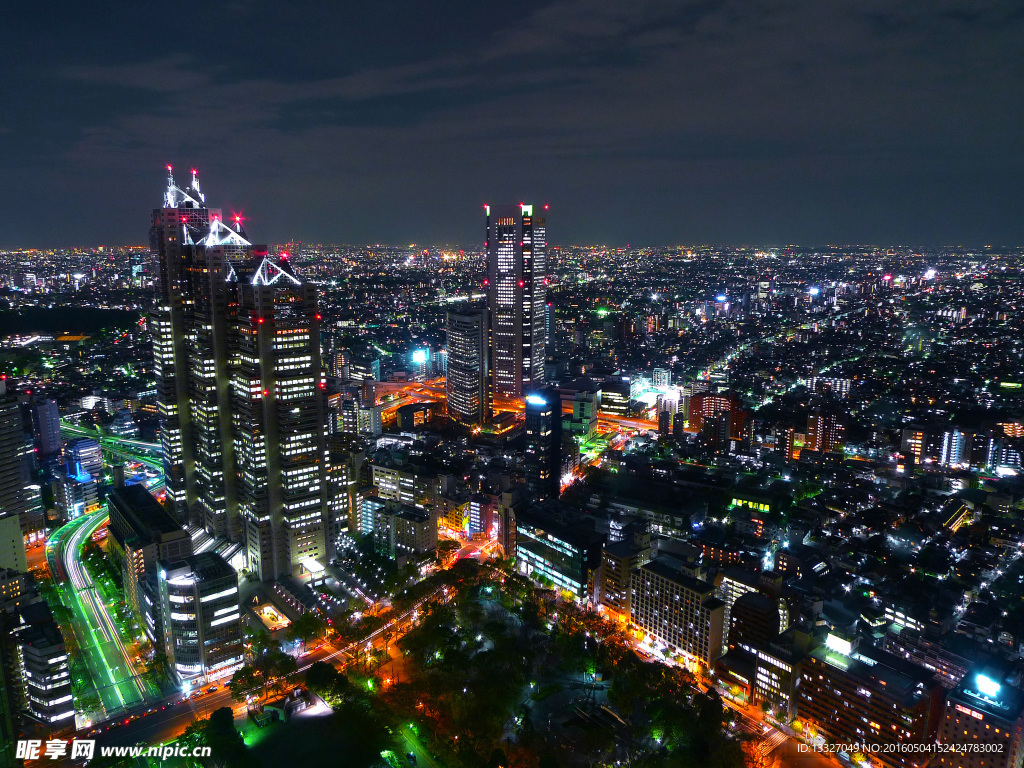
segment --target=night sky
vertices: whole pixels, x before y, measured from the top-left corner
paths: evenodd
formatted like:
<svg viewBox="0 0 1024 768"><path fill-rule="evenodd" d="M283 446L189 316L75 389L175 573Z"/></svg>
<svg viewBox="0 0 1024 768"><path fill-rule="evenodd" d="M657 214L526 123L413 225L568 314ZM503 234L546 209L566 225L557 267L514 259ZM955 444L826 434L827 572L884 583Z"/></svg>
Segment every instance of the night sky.
<svg viewBox="0 0 1024 768"><path fill-rule="evenodd" d="M174 164L181 180L196 165L210 204L245 213L249 234L260 242L473 243L483 240L483 203L550 202L550 242L666 245L704 243L1024 244L1024 3L977 0L826 0L466 2L272 2L171 3L133 2L11 3L4 7L0 125L0 248L146 243L150 210L160 203L167 162Z"/></svg>

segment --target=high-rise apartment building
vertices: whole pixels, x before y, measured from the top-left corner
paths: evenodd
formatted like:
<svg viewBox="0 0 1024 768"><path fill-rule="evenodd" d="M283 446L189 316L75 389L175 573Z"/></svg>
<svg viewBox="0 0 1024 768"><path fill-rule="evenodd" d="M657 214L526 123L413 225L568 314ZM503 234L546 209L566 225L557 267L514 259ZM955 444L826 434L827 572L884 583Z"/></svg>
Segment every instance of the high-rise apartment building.
<svg viewBox="0 0 1024 768"><path fill-rule="evenodd" d="M488 361L488 333L487 310L482 307L449 310L447 314L447 367L446 382L448 415L453 422L468 427L481 426L490 416Z"/></svg>
<svg viewBox="0 0 1024 768"><path fill-rule="evenodd" d="M797 450L795 437L796 431L794 427L790 425L778 425L774 431L774 438L775 452L781 455L787 460L794 460L798 458L799 454Z"/></svg>
<svg viewBox="0 0 1024 768"><path fill-rule="evenodd" d="M848 399L852 388L853 383L850 379L831 377L824 377L816 376L811 379L809 388L812 393L819 394L830 393L839 399Z"/></svg>
<svg viewBox="0 0 1024 768"><path fill-rule="evenodd" d="M742 407L742 402L735 393L719 393L703 392L690 396L688 414L690 427L698 433L703 432L706 422L712 422L723 414L727 413L731 415L735 414L737 418L728 421L728 439L741 439L746 421L746 415Z"/></svg>
<svg viewBox="0 0 1024 768"><path fill-rule="evenodd" d="M707 668L723 654L725 604L716 596L713 584L689 576L659 560L655 559L632 572L630 608L631 621L659 644L682 656L689 664Z"/></svg>
<svg viewBox="0 0 1024 768"><path fill-rule="evenodd" d="M487 234L487 299L490 318L489 359L492 396L519 399L528 391L543 384L546 347L545 323L547 250L546 235L546 221L542 214L535 218L533 205L522 204L507 206L486 206Z"/></svg>
<svg viewBox="0 0 1024 768"><path fill-rule="evenodd" d="M238 220L228 227L218 210L206 208L195 172L187 189L178 188L169 172L163 208L154 211L151 239L160 267L159 306L151 318L167 490L178 522L200 525L211 535L242 543L248 568L264 581L297 575L328 558L326 464L326 409L320 359L317 289L294 274L286 255L276 258L247 239Z"/></svg>
<svg viewBox="0 0 1024 768"><path fill-rule="evenodd" d="M806 445L809 450L830 453L841 451L845 436L845 426L842 414L837 410L830 408L815 408L808 417Z"/></svg>
<svg viewBox="0 0 1024 768"><path fill-rule="evenodd" d="M645 527L634 532L632 538L606 544L602 552L600 603L611 611L613 616L626 624L630 619L630 612L632 592L632 574L635 569L650 562L655 552L651 544L651 534Z"/></svg>

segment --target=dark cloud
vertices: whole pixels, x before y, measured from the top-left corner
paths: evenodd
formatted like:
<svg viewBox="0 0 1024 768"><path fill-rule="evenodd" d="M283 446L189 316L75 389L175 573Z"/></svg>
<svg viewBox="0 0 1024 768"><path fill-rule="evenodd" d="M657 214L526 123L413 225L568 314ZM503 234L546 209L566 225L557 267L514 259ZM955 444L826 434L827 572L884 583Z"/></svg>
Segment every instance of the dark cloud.
<svg viewBox="0 0 1024 768"><path fill-rule="evenodd" d="M325 4L236 2L199 10L137 3L100 10L77 8L45 25L35 7L14 9L12 43L0 55L10 67L0 125L0 171L8 181L0 195L0 246L144 241L148 209L158 202L164 162L199 165L210 201L248 213L252 235L274 242L290 238L344 242L473 241L481 236L480 205L486 201L533 199L551 201L554 242L1016 242L1024 241L1021 73L1024 69L1024 9L1017 3L781 0L661 2L606 0L563 0L503 7L482 3Z"/></svg>

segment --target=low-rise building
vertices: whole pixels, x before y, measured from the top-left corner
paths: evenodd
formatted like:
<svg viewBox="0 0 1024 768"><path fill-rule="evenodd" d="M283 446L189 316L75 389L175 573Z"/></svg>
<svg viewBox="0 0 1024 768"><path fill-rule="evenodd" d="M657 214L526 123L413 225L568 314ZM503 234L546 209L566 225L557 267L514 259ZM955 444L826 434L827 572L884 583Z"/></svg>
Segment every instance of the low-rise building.
<svg viewBox="0 0 1024 768"><path fill-rule="evenodd" d="M203 682L230 675L243 661L238 582L237 572L222 558L211 551L173 561L158 560L159 590L165 651L172 674L181 683Z"/></svg>
<svg viewBox="0 0 1024 768"><path fill-rule="evenodd" d="M593 575L600 565L603 537L581 521L557 520L542 511L532 510L516 515L516 568L521 573L548 584L561 591L571 593L577 600L585 602L592 595Z"/></svg>
<svg viewBox="0 0 1024 768"><path fill-rule="evenodd" d="M431 514L410 506L389 504L375 509L374 516L373 537L376 551L393 559L436 551L438 543L438 531L436 521Z"/></svg>
<svg viewBox="0 0 1024 768"><path fill-rule="evenodd" d="M73 699L68 655L60 630L44 601L21 607L18 612L19 624L10 630L16 653L14 664L22 698L21 708L31 718L55 728L73 726L75 710Z"/></svg>

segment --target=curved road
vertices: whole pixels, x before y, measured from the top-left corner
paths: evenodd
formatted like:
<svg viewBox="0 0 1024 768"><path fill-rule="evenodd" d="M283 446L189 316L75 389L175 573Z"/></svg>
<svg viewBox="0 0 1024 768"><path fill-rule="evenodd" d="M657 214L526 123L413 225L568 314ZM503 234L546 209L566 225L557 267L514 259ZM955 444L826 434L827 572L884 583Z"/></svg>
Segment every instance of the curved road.
<svg viewBox="0 0 1024 768"><path fill-rule="evenodd" d="M104 509L72 521L56 531L47 542L46 554L49 568L59 586L62 601L72 612L72 626L90 677L99 696L104 717L110 717L156 698L142 678L134 672L131 655L104 600L81 561L81 550L97 530L107 522L108 516Z"/></svg>

